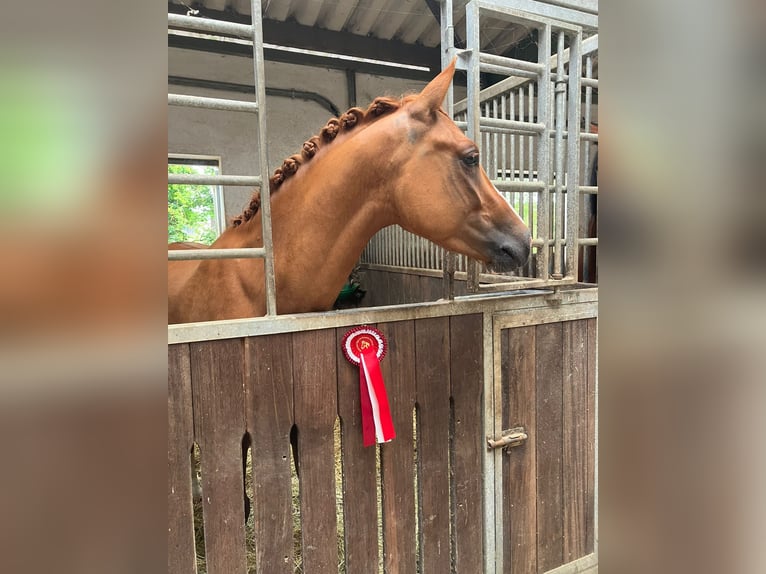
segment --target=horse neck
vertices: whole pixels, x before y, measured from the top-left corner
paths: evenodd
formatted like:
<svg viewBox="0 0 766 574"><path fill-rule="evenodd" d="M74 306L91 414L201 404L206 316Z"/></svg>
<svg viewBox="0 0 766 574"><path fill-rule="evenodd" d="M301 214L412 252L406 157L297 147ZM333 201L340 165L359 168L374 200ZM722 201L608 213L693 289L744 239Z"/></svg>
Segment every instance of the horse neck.
<svg viewBox="0 0 766 574"><path fill-rule="evenodd" d="M369 240L380 229L395 222L394 210L390 202L390 187L393 177L380 153L386 143L365 137L364 149L356 146L354 137L334 143L282 184L281 188L272 197L272 220L275 266L281 313L317 309L331 305ZM262 231L259 214L238 230L245 246L262 245ZM302 297L298 292L313 291L318 302L297 302L295 310L289 301Z"/></svg>

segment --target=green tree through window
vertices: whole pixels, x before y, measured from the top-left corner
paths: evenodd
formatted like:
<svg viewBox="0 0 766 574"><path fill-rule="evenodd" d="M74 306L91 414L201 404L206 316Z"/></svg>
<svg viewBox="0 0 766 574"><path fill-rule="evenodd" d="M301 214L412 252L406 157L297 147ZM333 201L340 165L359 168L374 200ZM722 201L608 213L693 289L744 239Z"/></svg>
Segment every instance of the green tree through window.
<svg viewBox="0 0 766 574"><path fill-rule="evenodd" d="M168 242L177 242L190 241L210 244L218 237L218 231L213 186L202 185L168 184ZM212 166L184 165L168 164L168 174L194 174L217 175L218 169Z"/></svg>

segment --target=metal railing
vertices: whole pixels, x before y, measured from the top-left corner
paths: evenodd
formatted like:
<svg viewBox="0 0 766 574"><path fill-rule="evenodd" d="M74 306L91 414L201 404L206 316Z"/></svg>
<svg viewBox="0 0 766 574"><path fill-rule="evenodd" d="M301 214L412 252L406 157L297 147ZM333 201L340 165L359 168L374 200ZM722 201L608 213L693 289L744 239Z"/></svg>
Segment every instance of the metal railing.
<svg viewBox="0 0 766 574"><path fill-rule="evenodd" d="M593 78L593 58L598 49L598 34L584 39L581 26L501 6L492 2L474 0L467 5L467 45L465 51L454 50L450 34L443 33L442 39L445 64L456 54L460 57L458 64L468 72L468 91L466 99L451 106L455 121L479 146L484 167L494 185L527 223L533 234L533 257L512 276L485 275L479 262L468 262L465 257L445 254L444 250L395 226L381 231L372 239L361 261L371 265L444 272L446 298L455 295L451 282L455 273L468 272L471 290L560 285L577 281L580 247L598 245L597 238L580 238L581 198L599 191L587 181L591 157L590 143L598 141L598 134L589 133L593 89L598 89L598 80ZM480 52L479 18L485 15L536 28L538 35L538 61L526 61ZM483 90L479 90L479 74L482 70L505 74L507 78ZM451 1L442 1L443 27L451 26Z"/></svg>
<svg viewBox="0 0 766 574"><path fill-rule="evenodd" d="M251 0L252 26L217 20L172 14L168 14L168 27L246 38L253 41L253 59L255 83L255 101L235 100L175 94L168 94L168 105L226 111L242 112L255 114L257 122L257 152L260 176L233 175L168 174L168 184L189 184L260 187L261 201L260 209L264 246L259 248L206 249L192 250L168 250L169 261L247 258L263 258L265 265L266 308L267 315L276 315L276 298L269 186L263 182L269 171L266 146L265 93L265 82L261 4L260 0Z"/></svg>

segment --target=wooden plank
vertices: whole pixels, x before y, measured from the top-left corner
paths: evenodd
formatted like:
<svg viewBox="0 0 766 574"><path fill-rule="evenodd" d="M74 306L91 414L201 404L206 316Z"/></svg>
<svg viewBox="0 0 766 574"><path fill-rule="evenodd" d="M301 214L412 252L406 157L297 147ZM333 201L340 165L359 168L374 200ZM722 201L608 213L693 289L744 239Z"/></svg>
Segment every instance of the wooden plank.
<svg viewBox="0 0 766 574"><path fill-rule="evenodd" d="M503 458L503 480L505 493L503 511L504 569L511 574L534 574L537 570L537 519L536 428L537 424L536 409L536 328L532 326L502 330L503 428L511 428L521 426L527 429L528 438L525 444L512 448Z"/></svg>
<svg viewBox="0 0 766 574"><path fill-rule="evenodd" d="M336 503L334 466L334 425L337 414L337 403L335 329L293 333L292 341L295 422L298 432L298 455L300 462L300 495L303 572L334 572L338 567Z"/></svg>
<svg viewBox="0 0 766 574"><path fill-rule="evenodd" d="M450 322L450 380L453 405L453 438L454 452L452 456L453 472L453 523L455 564L456 572L481 572L483 565L483 493L482 473L477 471L482 467L482 453L484 449L482 411L483 379L483 318L481 314L451 317Z"/></svg>
<svg viewBox="0 0 766 574"><path fill-rule="evenodd" d="M563 425L563 512L564 534L563 547L565 564L586 555L586 528L587 452L587 320L566 321L563 325Z"/></svg>
<svg viewBox="0 0 766 574"><path fill-rule="evenodd" d="M338 385L338 413L341 419L341 435L343 478L343 503L346 574L364 574L377 571L379 554L378 552L376 462L376 446L364 448L361 420L359 368L347 361L342 349L342 339L348 328L341 328L336 330L336 345L338 369L337 377Z"/></svg>
<svg viewBox="0 0 766 574"><path fill-rule="evenodd" d="M365 278L362 283L367 292L363 301L366 306L379 306L383 304L388 288L386 276L383 272L376 270L365 270Z"/></svg>
<svg viewBox="0 0 766 574"><path fill-rule="evenodd" d="M414 284L416 278L412 275L408 273L397 273L392 275L392 281L399 286L395 299L391 304L407 304L416 302L416 297L413 296L413 292L416 287Z"/></svg>
<svg viewBox="0 0 766 574"><path fill-rule="evenodd" d="M191 479L192 470L190 457L193 444L193 423L189 350L189 344L168 345L168 572L173 573L187 572L191 573L196 572L196 561Z"/></svg>
<svg viewBox="0 0 766 574"><path fill-rule="evenodd" d="M381 475L382 486L384 571L388 574L415 574L417 570L415 484L413 411L415 404L415 334L413 321L384 323L378 326L388 340L389 348L386 357L381 364L381 369L387 388L391 412L397 436L395 440L381 447Z"/></svg>
<svg viewBox="0 0 766 574"><path fill-rule="evenodd" d="M253 337L245 339L245 360L246 368L245 391L247 426L252 442L253 504L253 531L255 546L255 571L279 574L292 574L294 567L290 446L289 440L293 419L293 392L291 334L279 334L270 336Z"/></svg>
<svg viewBox="0 0 766 574"><path fill-rule="evenodd" d="M395 280L395 276L391 273L384 271L378 271L376 274L376 305L380 306L389 305L395 302L396 296L394 292L396 288Z"/></svg>
<svg viewBox="0 0 766 574"><path fill-rule="evenodd" d="M563 368L562 355L562 323L550 323L536 326L536 349L535 353L537 390L536 400L537 416L537 439L536 443L537 457L537 520L538 572L543 573L563 564L562 465L562 372Z"/></svg>
<svg viewBox="0 0 766 574"><path fill-rule="evenodd" d="M427 286L427 293L428 293L426 301L436 301L443 297L443 290L442 279L428 276L423 276L422 279L426 282Z"/></svg>
<svg viewBox="0 0 766 574"><path fill-rule="evenodd" d="M597 319L587 319L587 355L588 359L587 372L587 458L586 479L585 522L586 526L585 549L586 553L594 552L595 532L595 465L596 447L595 443L596 433L596 405L597 331Z"/></svg>
<svg viewBox="0 0 766 574"><path fill-rule="evenodd" d="M246 429L244 413L244 367L243 344L242 339L233 339L192 343L190 349L195 437L200 449L206 560L208 574L246 573L242 460L242 440Z"/></svg>
<svg viewBox="0 0 766 574"><path fill-rule="evenodd" d="M449 437L450 415L449 392L450 387L449 372L450 359L449 336L449 318L420 319L415 325L416 361L416 392L418 408L418 453L420 551L421 574L440 574L450 571L451 556L450 543L450 516Z"/></svg>

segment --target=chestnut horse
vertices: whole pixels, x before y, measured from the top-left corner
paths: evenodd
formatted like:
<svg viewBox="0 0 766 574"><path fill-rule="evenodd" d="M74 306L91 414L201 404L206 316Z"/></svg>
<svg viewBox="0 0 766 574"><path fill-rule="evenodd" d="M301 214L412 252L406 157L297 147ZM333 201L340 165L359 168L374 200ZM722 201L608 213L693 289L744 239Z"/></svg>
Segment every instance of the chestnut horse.
<svg viewBox="0 0 766 574"><path fill-rule="evenodd" d="M530 251L530 233L526 225L499 194L480 165L478 149L440 108L454 75L455 61L418 94L400 99L376 98L366 111L354 107L337 119L331 119L322 131L304 144L302 154L289 157L269 180L272 199L273 252L278 313L288 313L329 310L368 241L379 230L394 223L445 248L483 261L497 271L511 271L526 262ZM177 323L264 316L265 312L264 262L260 258L169 262L169 323ZM256 192L244 213L237 217L213 244L214 248L262 247L262 226L258 212L261 196ZM171 250L200 247L189 243L170 245Z"/></svg>

